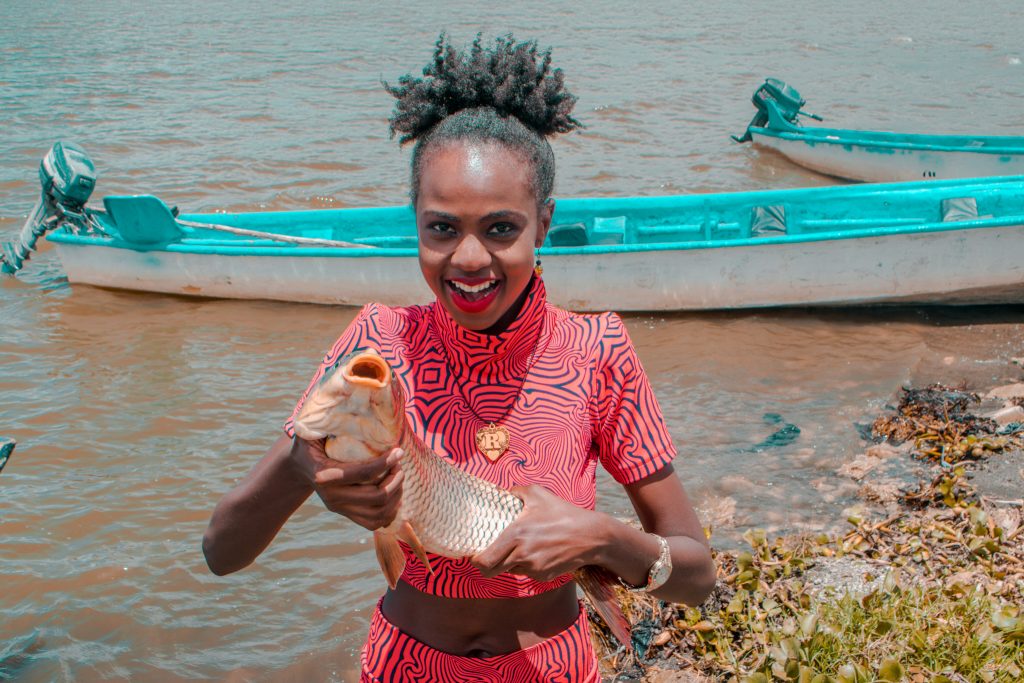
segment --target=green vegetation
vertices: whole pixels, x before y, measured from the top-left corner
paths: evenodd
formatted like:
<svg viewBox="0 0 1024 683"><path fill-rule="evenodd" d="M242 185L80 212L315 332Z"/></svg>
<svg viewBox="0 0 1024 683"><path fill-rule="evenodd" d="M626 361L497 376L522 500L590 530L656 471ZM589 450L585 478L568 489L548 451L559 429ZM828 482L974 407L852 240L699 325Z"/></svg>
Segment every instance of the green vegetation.
<svg viewBox="0 0 1024 683"><path fill-rule="evenodd" d="M910 681L914 683L1024 681L1024 515L1019 505L994 506L977 494L956 462L997 452L1004 444L990 439L991 426L962 411L957 422L941 410L925 419L900 413L900 427L917 446L917 456L941 461L944 466L935 478L901 494L898 512L878 521L850 514L851 529L845 535L812 537L804 535L769 540L757 529L744 534L750 551L718 554L719 584L711 598L699 608L666 604L646 596L623 592L620 597L634 625L634 653L619 649L598 620L591 623L607 674L616 680L701 681L836 683ZM973 448L981 440L979 431L985 432L985 447ZM679 670L675 678L666 675L664 670Z"/></svg>

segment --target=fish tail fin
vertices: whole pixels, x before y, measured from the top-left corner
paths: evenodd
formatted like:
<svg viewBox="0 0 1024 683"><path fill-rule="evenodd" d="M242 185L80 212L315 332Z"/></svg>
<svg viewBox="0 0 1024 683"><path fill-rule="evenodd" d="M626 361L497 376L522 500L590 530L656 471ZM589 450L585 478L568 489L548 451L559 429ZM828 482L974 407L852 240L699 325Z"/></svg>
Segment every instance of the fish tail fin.
<svg viewBox="0 0 1024 683"><path fill-rule="evenodd" d="M426 567L429 573L433 576L434 572L426 553L426 551L414 528L410 522L404 521L399 530L399 537L409 545L417 557Z"/></svg>
<svg viewBox="0 0 1024 683"><path fill-rule="evenodd" d="M398 580L405 568L405 556L395 536L378 529L373 534L375 549L378 561L390 588L394 589L397 585Z"/></svg>
<svg viewBox="0 0 1024 683"><path fill-rule="evenodd" d="M632 651L631 634L631 625L622 610L618 598L613 587L618 582L616 577L609 571L601 567L588 565L577 570L574 574L574 578L580 586L597 612L605 622L613 635L628 651Z"/></svg>

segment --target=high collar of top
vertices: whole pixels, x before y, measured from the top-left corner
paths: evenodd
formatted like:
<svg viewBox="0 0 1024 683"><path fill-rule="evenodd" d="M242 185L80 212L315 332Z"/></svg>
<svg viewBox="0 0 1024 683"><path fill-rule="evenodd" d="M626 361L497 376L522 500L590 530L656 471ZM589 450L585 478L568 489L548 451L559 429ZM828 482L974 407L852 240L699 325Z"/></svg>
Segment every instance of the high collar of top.
<svg viewBox="0 0 1024 683"><path fill-rule="evenodd" d="M476 381L497 380L506 377L524 376L535 358L545 327L544 321L547 307L546 290L541 278L535 275L531 280L523 306L515 320L502 332L495 334L486 334L467 329L455 321L436 299L431 305L430 324L453 371L460 375L467 373Z"/></svg>

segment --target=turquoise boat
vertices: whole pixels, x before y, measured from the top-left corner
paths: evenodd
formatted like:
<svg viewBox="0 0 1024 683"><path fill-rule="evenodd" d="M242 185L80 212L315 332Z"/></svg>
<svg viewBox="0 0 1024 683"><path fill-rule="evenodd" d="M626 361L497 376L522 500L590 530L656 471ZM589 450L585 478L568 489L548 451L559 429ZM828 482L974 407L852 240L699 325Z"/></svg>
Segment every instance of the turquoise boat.
<svg viewBox="0 0 1024 683"><path fill-rule="evenodd" d="M738 142L748 142L775 150L800 165L823 174L856 181L888 182L1017 175L1024 174L1024 137L1000 136L932 135L801 126L800 117L822 119L802 110L806 102L793 87L777 79L770 78L754 92L752 100L757 112L742 136L732 136Z"/></svg>
<svg viewBox="0 0 1024 683"><path fill-rule="evenodd" d="M541 252L550 296L556 304L579 311L666 311L878 304L979 304L1024 302L1024 176L983 179L857 185L699 195L558 199L553 226ZM16 242L3 246L3 269L16 272L43 234L53 244L73 287L83 285L193 296L281 300L358 306L372 300L391 305L422 303L433 298L418 269L415 220L410 206L222 214L178 214L156 196L106 196L99 207L86 203L96 180L93 165L80 148L58 142L41 163L42 194Z"/></svg>

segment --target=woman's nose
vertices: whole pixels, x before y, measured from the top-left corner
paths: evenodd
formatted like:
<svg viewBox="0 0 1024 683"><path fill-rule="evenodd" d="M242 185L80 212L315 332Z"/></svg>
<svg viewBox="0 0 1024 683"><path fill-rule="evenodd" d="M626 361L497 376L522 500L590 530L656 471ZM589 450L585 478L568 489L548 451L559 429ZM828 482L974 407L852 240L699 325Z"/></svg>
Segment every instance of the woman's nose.
<svg viewBox="0 0 1024 683"><path fill-rule="evenodd" d="M470 234L461 238L451 258L451 264L463 272L470 273L484 269L491 264L491 254L478 236Z"/></svg>

